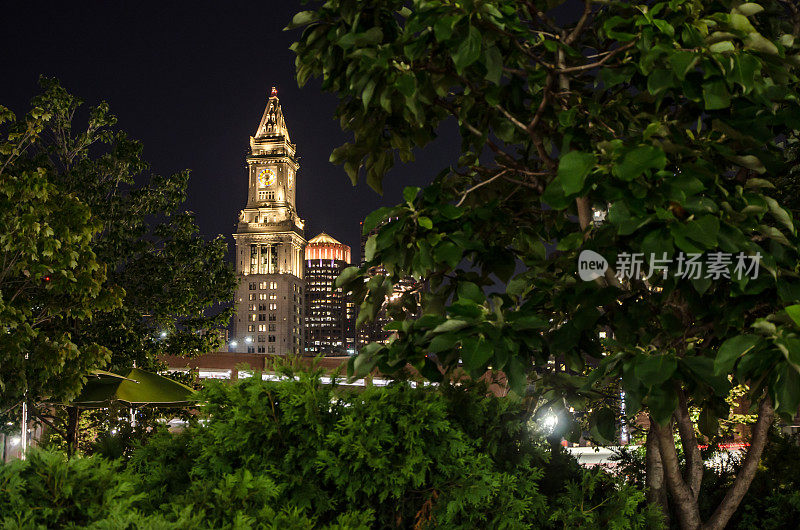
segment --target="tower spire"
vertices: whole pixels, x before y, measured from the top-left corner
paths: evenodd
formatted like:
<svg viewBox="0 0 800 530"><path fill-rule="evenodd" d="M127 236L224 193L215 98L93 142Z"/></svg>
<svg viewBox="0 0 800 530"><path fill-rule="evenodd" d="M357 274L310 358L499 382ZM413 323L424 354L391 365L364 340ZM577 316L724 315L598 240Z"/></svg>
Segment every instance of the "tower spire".
<svg viewBox="0 0 800 530"><path fill-rule="evenodd" d="M283 136L287 142L291 142L286 126L279 100L277 94L277 88L272 86L265 110L263 114L254 138L259 139L267 137Z"/></svg>

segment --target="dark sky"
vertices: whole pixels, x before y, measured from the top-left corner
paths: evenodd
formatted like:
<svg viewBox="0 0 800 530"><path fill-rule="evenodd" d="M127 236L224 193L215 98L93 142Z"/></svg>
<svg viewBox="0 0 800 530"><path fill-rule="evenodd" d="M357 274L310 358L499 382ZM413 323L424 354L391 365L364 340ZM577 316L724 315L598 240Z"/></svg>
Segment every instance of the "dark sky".
<svg viewBox="0 0 800 530"><path fill-rule="evenodd" d="M30 98L37 93L39 74L57 77L67 89L90 105L106 100L119 119L117 126L143 142L145 156L155 173L170 174L189 167L192 171L186 208L195 212L201 232L207 236L225 234L231 246L236 219L246 200L247 176L244 159L250 136L255 132L272 86L277 86L286 122L301 159L298 175L298 212L306 220L307 238L323 231L352 246L355 261L358 255L359 221L378 206L399 203L404 185L425 185L439 170L456 161L459 146L452 123L439 140L421 152L416 163L395 168L387 177L383 198L361 183L354 188L341 168L327 162L332 149L348 139L333 118L336 97L321 92L316 81L299 90L294 75L294 54L287 49L300 33L282 31L294 13L303 9L299 2L256 1L246 2L54 2L18 1L4 7L0 25L0 47L3 51L3 64L0 76L0 103L20 115L27 111Z"/></svg>

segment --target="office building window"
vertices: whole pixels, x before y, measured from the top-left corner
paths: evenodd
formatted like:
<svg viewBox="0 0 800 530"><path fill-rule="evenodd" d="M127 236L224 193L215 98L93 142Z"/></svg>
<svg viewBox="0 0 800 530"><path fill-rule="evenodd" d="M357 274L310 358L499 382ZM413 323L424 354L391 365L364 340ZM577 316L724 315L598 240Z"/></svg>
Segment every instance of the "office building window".
<svg viewBox="0 0 800 530"><path fill-rule="evenodd" d="M259 324L258 326L258 330L259 332L263 332L266 331L266 325L264 324Z"/></svg>
<svg viewBox="0 0 800 530"><path fill-rule="evenodd" d="M256 299L256 294L254 293L250 293L248 296L248 300L253 301Z"/></svg>
<svg viewBox="0 0 800 530"><path fill-rule="evenodd" d="M255 347L251 346L248 346L247 349L247 353L255 353Z"/></svg>
<svg viewBox="0 0 800 530"><path fill-rule="evenodd" d="M273 313L272 312L269 316L269 321L272 322L276 321L276 315Z"/></svg>
<svg viewBox="0 0 800 530"><path fill-rule="evenodd" d="M258 321L262 322L266 321L266 315L264 314L259 314L258 317Z"/></svg>
<svg viewBox="0 0 800 530"><path fill-rule="evenodd" d="M268 299L268 297L267 293L261 293L258 295L258 299L263 301Z"/></svg>
<svg viewBox="0 0 800 530"><path fill-rule="evenodd" d="M265 342L265 336L263 335L258 335L257 340L257 342Z"/></svg>
<svg viewBox="0 0 800 530"><path fill-rule="evenodd" d="M257 314L253 313L248 316L248 320L251 322L255 322L256 320L256 315Z"/></svg>
<svg viewBox="0 0 800 530"><path fill-rule="evenodd" d="M275 353L275 346L268 346L268 353Z"/></svg>
<svg viewBox="0 0 800 530"><path fill-rule="evenodd" d="M249 285L249 290L255 290L257 285L256 282L250 282Z"/></svg>
<svg viewBox="0 0 800 530"><path fill-rule="evenodd" d="M263 346L258 346L258 353L265 353L265 347Z"/></svg>
<svg viewBox="0 0 800 530"><path fill-rule="evenodd" d="M247 328L248 332L252 332L256 330L255 329L256 326L252 324L251 324L247 326Z"/></svg>
<svg viewBox="0 0 800 530"><path fill-rule="evenodd" d="M270 303L269 305L269 309L270 311L274 311L277 310L277 303Z"/></svg>
<svg viewBox="0 0 800 530"><path fill-rule="evenodd" d="M274 335L269 335L268 340L270 342L276 342L276 336Z"/></svg>
<svg viewBox="0 0 800 530"><path fill-rule="evenodd" d="M260 282L259 285L259 289L263 290L267 288L267 282Z"/></svg>

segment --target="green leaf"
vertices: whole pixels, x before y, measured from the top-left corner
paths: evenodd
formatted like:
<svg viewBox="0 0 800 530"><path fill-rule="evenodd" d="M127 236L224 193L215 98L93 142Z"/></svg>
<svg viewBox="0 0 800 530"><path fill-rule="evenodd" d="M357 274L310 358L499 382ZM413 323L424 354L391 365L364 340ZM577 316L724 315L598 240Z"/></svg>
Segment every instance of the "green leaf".
<svg viewBox="0 0 800 530"><path fill-rule="evenodd" d="M625 154L620 162L614 166L613 173L622 180L631 181L649 169L655 169L662 170L666 165L666 153L659 147L646 145L634 148Z"/></svg>
<svg viewBox="0 0 800 530"><path fill-rule="evenodd" d="M470 282L460 282L458 286L458 295L459 299L471 300L477 304L481 304L485 301L485 297L481 289L477 284Z"/></svg>
<svg viewBox="0 0 800 530"><path fill-rule="evenodd" d="M420 216L418 219L418 223L420 227L424 228L429 229L429 230L433 228L433 223L431 219L425 216Z"/></svg>
<svg viewBox="0 0 800 530"><path fill-rule="evenodd" d="M449 319L444 322L440 324L433 329L433 333L445 333L453 331L458 331L466 327L470 326L470 323L466 321L457 319Z"/></svg>
<svg viewBox="0 0 800 530"><path fill-rule="evenodd" d="M461 74L465 68L477 61L480 56L481 46L481 37L480 32L475 26L470 26L467 37L463 40L456 53L452 56L454 64L458 73Z"/></svg>
<svg viewBox="0 0 800 530"><path fill-rule="evenodd" d="M738 54L733 56L733 73L732 78L734 82L741 85L746 95L754 89L757 76L760 72L761 68L761 63L758 58L751 54Z"/></svg>
<svg viewBox="0 0 800 530"><path fill-rule="evenodd" d="M674 411L677 407L678 403L678 399L672 385L667 384L651 389L647 398L647 405L651 415L658 424L663 426L668 424Z"/></svg>
<svg viewBox="0 0 800 530"><path fill-rule="evenodd" d="M485 56L485 63L487 71L485 78L489 81L499 86L501 78L503 65L503 58L501 53L496 46L491 46L486 49Z"/></svg>
<svg viewBox="0 0 800 530"><path fill-rule="evenodd" d="M404 200L410 205L412 205L414 200L418 194L421 188L413 186L409 186L404 188L403 193Z"/></svg>
<svg viewBox="0 0 800 530"><path fill-rule="evenodd" d="M664 69L657 69L652 71L648 77L647 84L648 92L653 95L657 95L662 92L674 86L674 79L673 74L671 71Z"/></svg>
<svg viewBox="0 0 800 530"><path fill-rule="evenodd" d="M377 236L373 235L368 238L365 246L364 257L365 261L370 262L374 259L377 247Z"/></svg>
<svg viewBox="0 0 800 530"><path fill-rule="evenodd" d="M345 268L340 275L336 278L335 283L335 287L339 288L347 284L357 277L361 275L360 268L353 266Z"/></svg>
<svg viewBox="0 0 800 530"><path fill-rule="evenodd" d="M798 407L800 404L800 375L795 367L785 363L782 373L776 382L777 400L776 408L780 411L793 416L797 414Z"/></svg>
<svg viewBox="0 0 800 530"><path fill-rule="evenodd" d="M759 341L759 337L755 335L746 334L733 337L725 341L720 347L714 362L714 370L715 374L725 374L730 373L737 359L744 355L755 347Z"/></svg>
<svg viewBox="0 0 800 530"><path fill-rule="evenodd" d="M699 59L699 54L689 51L678 51L670 55L669 61L673 69L674 74L682 81L683 81L687 73L695 67Z"/></svg>
<svg viewBox="0 0 800 530"><path fill-rule="evenodd" d="M653 387L659 385L668 380L673 374L677 367L677 360L671 355L641 355L637 357L635 369L636 376L646 388Z"/></svg>
<svg viewBox="0 0 800 530"><path fill-rule="evenodd" d="M564 192L568 195L576 193L580 191L586 178L595 165L597 160L593 153L586 153L579 151L570 151L561 157L558 168L558 177L563 187Z"/></svg>
<svg viewBox="0 0 800 530"><path fill-rule="evenodd" d="M725 81L721 79L716 79L703 83L703 96L706 110L717 110L727 108L730 106L730 96Z"/></svg>
<svg viewBox="0 0 800 530"><path fill-rule="evenodd" d="M733 11L745 16L745 17L749 17L764 11L764 8L760 5L756 3L744 3L733 9Z"/></svg>
<svg viewBox="0 0 800 530"><path fill-rule="evenodd" d="M477 339L471 338L462 342L461 357L465 368L469 371L485 369L487 363L492 356L493 350L491 343L482 338Z"/></svg>
<svg viewBox="0 0 800 530"><path fill-rule="evenodd" d="M451 268L455 268L461 260L462 256L462 250L455 243L449 242L442 242L434 248L434 259L439 262L445 262Z"/></svg>
<svg viewBox="0 0 800 530"><path fill-rule="evenodd" d="M796 305L786 306L785 310L788 316L794 321L796 325L800 327L800 304L794 304Z"/></svg>
<svg viewBox="0 0 800 530"><path fill-rule="evenodd" d="M751 50L770 55L778 55L779 51L776 45L771 41L756 32L751 32L744 38L744 50Z"/></svg>
<svg viewBox="0 0 800 530"><path fill-rule="evenodd" d="M599 441L606 444L611 444L615 442L617 429L617 418L615 412L604 406L593 413L590 422L596 428L592 430L594 435L599 435Z"/></svg>
<svg viewBox="0 0 800 530"><path fill-rule="evenodd" d="M314 11L302 11L294 15L291 22L286 29L293 29L302 26L306 25L314 21L317 17L317 13Z"/></svg>

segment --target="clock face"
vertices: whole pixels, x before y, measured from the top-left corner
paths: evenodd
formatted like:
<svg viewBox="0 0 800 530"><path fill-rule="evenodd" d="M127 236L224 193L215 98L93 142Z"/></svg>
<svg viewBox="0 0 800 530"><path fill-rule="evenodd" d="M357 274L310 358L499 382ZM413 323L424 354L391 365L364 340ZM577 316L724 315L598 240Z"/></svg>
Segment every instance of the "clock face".
<svg viewBox="0 0 800 530"><path fill-rule="evenodd" d="M258 183L259 187L264 188L269 187L275 184L276 179L276 175L274 170L269 168L265 168L258 171Z"/></svg>

